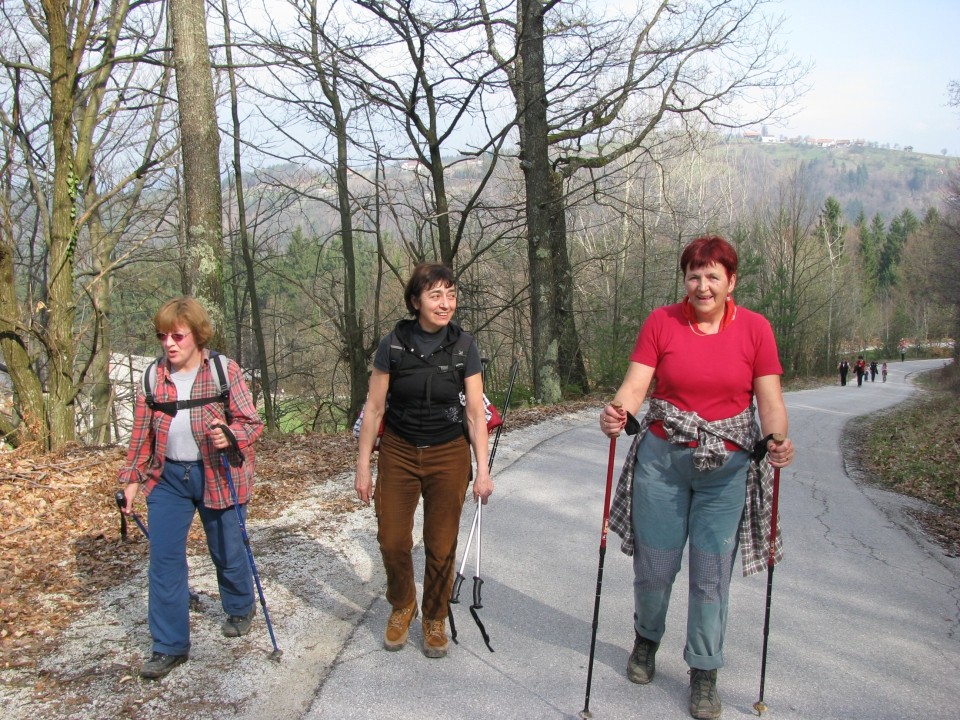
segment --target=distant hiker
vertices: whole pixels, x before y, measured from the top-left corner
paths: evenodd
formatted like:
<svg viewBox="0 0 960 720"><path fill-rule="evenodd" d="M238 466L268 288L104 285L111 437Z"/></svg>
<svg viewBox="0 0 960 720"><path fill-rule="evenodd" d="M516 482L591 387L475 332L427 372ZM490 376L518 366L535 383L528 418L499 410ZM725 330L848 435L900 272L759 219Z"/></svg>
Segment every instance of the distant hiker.
<svg viewBox="0 0 960 720"><path fill-rule="evenodd" d="M888 367L887 362L885 361L881 365L882 382L887 382Z"/></svg>
<svg viewBox="0 0 960 720"><path fill-rule="evenodd" d="M862 385L864 377L866 373L866 364L862 355L858 355L857 361L855 363L854 368L857 378L858 387Z"/></svg>
<svg viewBox="0 0 960 720"><path fill-rule="evenodd" d="M845 386L847 382L847 377L849 370L849 364L844 357L840 362L838 366L840 377L840 382L841 386Z"/></svg>
<svg viewBox="0 0 960 720"><path fill-rule="evenodd" d="M767 463L753 462L752 452L762 433L788 433L788 420L780 383L782 371L772 327L763 316L735 305L731 294L735 286L738 259L735 249L721 237L709 236L691 241L679 258L687 295L681 303L656 308L643 323L623 382L613 399L623 407L605 406L600 416L600 429L611 438L625 428L626 412L637 413L652 382L656 380L648 410L627 456L612 506L610 529L621 536L623 552L634 555L634 646L625 671L632 682L645 685L655 677L655 656L664 632L671 589L689 539L689 599L684 659L690 668L690 714L695 718L719 718L722 709L716 686L718 669L724 664L723 648L732 570L739 538L744 575L766 568L771 525L772 465L782 467L793 461L793 441L767 442ZM754 400L760 416L759 428L753 414Z"/></svg>
<svg viewBox="0 0 960 720"><path fill-rule="evenodd" d="M368 505L373 498L378 524L378 539L387 579L386 598L392 608L385 630L384 648L393 651L404 648L410 626L418 611L412 556L414 515L421 497L424 501L423 530L425 560L422 604L423 654L431 659L445 657L449 645L445 626L452 587L460 518L471 471L471 446L476 464L473 497L484 503L494 490L488 468L488 436L483 398L482 364L477 344L452 319L458 306L455 274L442 264L428 263L417 265L404 290L405 304L412 318L400 321L392 332L382 338L375 356L360 432L355 487L359 499ZM379 448L377 484L374 489L370 461L381 420L385 425ZM469 339L465 350L454 350L463 346L462 337ZM462 391L467 406L460 404Z"/></svg>
<svg viewBox="0 0 960 720"><path fill-rule="evenodd" d="M131 514L138 492L146 496L150 548L148 621L153 642L151 658L140 669L141 678L159 679L189 658L190 638L187 538L195 512L199 513L218 580L222 608L227 616L221 629L224 636L237 637L247 634L256 611L252 573L239 523L218 453L227 452L243 514L252 491L254 472L253 443L264 429L238 364L205 348L215 332L207 312L194 298L184 297L164 303L152 321L164 355L145 371L144 390L136 399L132 435L126 460L118 475L126 497L125 514ZM214 426L227 424L238 443L233 448L223 430Z"/></svg>
<svg viewBox="0 0 960 720"><path fill-rule="evenodd" d="M875 382L875 379L878 373L878 365L876 361L872 360L870 364L870 372L871 382Z"/></svg>

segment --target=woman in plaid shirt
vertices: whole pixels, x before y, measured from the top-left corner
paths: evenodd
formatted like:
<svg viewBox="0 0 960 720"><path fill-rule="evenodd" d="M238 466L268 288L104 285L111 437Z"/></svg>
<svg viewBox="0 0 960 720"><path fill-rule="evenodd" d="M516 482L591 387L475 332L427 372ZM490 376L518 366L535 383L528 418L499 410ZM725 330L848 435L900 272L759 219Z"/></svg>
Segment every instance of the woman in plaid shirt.
<svg viewBox="0 0 960 720"><path fill-rule="evenodd" d="M687 296L679 303L655 309L642 325L625 379L614 398L623 408L606 405L600 416L601 431L613 438L625 427L626 412L637 413L655 379L650 405L628 459L611 512L610 529L623 537L625 552L634 554L635 644L626 668L629 679L641 685L652 681L655 670L655 656L664 632L671 590L689 539L689 603L684 658L690 668L690 714L695 718L718 719L722 708L716 688L717 669L723 666L723 644L728 608L730 576L739 543L745 574L765 566L756 555L764 553L767 543L753 541L761 537L764 512L769 515L769 501L764 506L763 474L750 452L762 434L787 434L788 420L780 384L781 367L774 335L767 319L735 304L731 295L736 283L737 255L733 247L721 237L709 236L692 241L679 258ZM767 466L783 467L791 462L795 449L788 437L780 443L767 442ZM754 401L759 415L760 429L754 418Z"/></svg>
<svg viewBox="0 0 960 720"><path fill-rule="evenodd" d="M217 358L225 370L229 394L224 398L207 344L213 336L213 325L205 309L194 298L184 297L165 303L154 317L155 331L163 349L154 377L148 378L156 405L151 410L143 393L137 396L132 435L126 461L118 475L126 498L125 513L131 513L134 500L140 492L146 497L150 537L149 592L149 622L153 643L153 654L140 670L141 677L158 679L187 660L190 646L188 570L186 554L187 537L195 512L199 512L218 579L222 606L227 616L221 630L227 638L248 634L255 611L253 578L241 532L218 453L227 453L242 515L251 495L254 471L254 443L264 428L238 364L222 356ZM237 442L234 447L219 425L228 425Z"/></svg>

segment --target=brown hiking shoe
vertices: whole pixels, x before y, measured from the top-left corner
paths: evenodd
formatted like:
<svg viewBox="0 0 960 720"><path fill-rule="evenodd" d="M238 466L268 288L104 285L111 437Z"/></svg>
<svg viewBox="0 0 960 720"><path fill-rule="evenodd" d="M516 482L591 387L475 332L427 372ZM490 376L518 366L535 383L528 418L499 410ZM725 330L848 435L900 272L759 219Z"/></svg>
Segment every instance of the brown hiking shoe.
<svg viewBox="0 0 960 720"><path fill-rule="evenodd" d="M406 643L411 622L418 614L416 599L408 606L400 609L394 608L387 621L384 639L384 648L389 651L400 651Z"/></svg>
<svg viewBox="0 0 960 720"><path fill-rule="evenodd" d="M422 621L423 633L423 654L429 658L442 658L446 656L449 644L445 629L445 619L431 620L425 619Z"/></svg>

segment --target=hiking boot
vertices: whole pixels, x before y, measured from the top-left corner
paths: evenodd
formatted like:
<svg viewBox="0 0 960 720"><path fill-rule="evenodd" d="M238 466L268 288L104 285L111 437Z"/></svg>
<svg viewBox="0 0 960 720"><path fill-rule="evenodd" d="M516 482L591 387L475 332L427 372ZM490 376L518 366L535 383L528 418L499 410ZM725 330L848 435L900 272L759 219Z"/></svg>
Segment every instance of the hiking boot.
<svg viewBox="0 0 960 720"><path fill-rule="evenodd" d="M449 644L445 629L445 619L429 620L425 618L422 622L423 634L423 645L422 650L424 655L429 658L442 658L446 656Z"/></svg>
<svg viewBox="0 0 960 720"><path fill-rule="evenodd" d="M628 661L627 674L628 679L637 684L647 684L651 682L655 674L655 657L659 647L658 643L643 637L636 633L633 651Z"/></svg>
<svg viewBox="0 0 960 720"><path fill-rule="evenodd" d="M400 609L394 608L387 621L384 639L384 648L389 651L397 651L403 648L407 641L410 625L413 619L417 617L418 611L416 599L408 606Z"/></svg>
<svg viewBox="0 0 960 720"><path fill-rule="evenodd" d="M228 637L240 637L249 633L251 628L252 621L256 613L256 606L245 615L239 616L230 615L223 623L221 628L223 636Z"/></svg>
<svg viewBox="0 0 960 720"><path fill-rule="evenodd" d="M720 699L716 688L717 670L706 670L691 668L690 673L690 713L692 717L701 720L714 720L720 717L722 709Z"/></svg>
<svg viewBox="0 0 960 720"><path fill-rule="evenodd" d="M188 655L170 655L157 652L153 652L151 658L142 667L139 672L140 677L148 679L158 679L167 675L172 669L181 664L185 663L188 659Z"/></svg>

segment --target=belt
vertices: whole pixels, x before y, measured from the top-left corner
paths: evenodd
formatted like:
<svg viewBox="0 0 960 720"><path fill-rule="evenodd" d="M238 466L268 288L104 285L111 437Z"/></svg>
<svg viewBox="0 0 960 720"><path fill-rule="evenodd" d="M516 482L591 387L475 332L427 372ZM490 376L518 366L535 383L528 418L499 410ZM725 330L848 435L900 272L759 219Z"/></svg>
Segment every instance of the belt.
<svg viewBox="0 0 960 720"><path fill-rule="evenodd" d="M171 463L176 464L187 467L194 465L202 464L202 459L191 460L189 461L174 459L169 457L165 457L164 460L165 463Z"/></svg>

